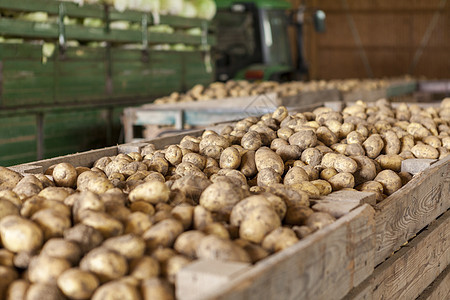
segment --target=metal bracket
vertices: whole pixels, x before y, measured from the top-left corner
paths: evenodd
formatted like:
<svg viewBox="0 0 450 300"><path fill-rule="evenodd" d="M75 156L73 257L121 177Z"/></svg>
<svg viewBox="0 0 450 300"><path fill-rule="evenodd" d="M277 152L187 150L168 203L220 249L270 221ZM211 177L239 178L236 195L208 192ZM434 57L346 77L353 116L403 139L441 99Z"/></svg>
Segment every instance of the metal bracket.
<svg viewBox="0 0 450 300"><path fill-rule="evenodd" d="M66 44L66 37L64 20L65 14L65 5L64 3L60 3L58 9L58 41L60 57L61 60L65 59L65 54L67 45Z"/></svg>
<svg viewBox="0 0 450 300"><path fill-rule="evenodd" d="M142 29L142 61L144 62L148 62L149 60L149 40L148 21L148 16L147 14L143 14L142 17L141 25Z"/></svg>

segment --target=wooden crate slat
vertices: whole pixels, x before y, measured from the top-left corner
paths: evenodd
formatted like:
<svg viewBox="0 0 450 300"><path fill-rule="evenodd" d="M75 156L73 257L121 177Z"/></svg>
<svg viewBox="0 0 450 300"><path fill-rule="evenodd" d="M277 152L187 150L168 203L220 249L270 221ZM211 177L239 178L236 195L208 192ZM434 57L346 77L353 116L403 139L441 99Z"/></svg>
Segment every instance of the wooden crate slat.
<svg viewBox="0 0 450 300"><path fill-rule="evenodd" d="M435 300L450 299L450 264L436 279L416 300Z"/></svg>
<svg viewBox="0 0 450 300"><path fill-rule="evenodd" d="M375 264L380 264L402 245L441 214L450 208L450 156L436 163L430 168L414 178L397 192L375 206L377 212L376 219L376 231L377 249L375 259Z"/></svg>
<svg viewBox="0 0 450 300"><path fill-rule="evenodd" d="M352 288L360 283L372 273L374 267L373 262L374 241L373 236L374 227L373 210L368 204L356 209L322 230L306 238L295 245L258 263L249 271L239 276L208 297L214 299L338 299L346 295Z"/></svg>
<svg viewBox="0 0 450 300"><path fill-rule="evenodd" d="M423 231L397 252L383 263L376 268L371 276L359 286L350 292L345 298L346 300L367 299L416 299L441 273L445 273L441 278L444 288L449 286L450 280L448 273L450 262L450 217L450 211L448 211L434 222L433 222ZM448 294L450 290L443 290L439 289L440 283L437 283L437 289L436 294ZM437 299L448 299L445 297Z"/></svg>

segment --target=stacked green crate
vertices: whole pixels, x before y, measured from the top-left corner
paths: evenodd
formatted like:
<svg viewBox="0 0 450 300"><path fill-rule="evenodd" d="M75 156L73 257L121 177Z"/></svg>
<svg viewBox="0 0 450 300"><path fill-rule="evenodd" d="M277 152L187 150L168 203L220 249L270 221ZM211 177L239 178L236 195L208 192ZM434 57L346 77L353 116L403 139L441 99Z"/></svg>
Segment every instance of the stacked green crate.
<svg viewBox="0 0 450 300"><path fill-rule="evenodd" d="M0 43L0 165L9 165L86 150L117 143L120 135L120 116L123 107L145 103L175 91L184 91L198 83L207 84L213 81L214 74L210 60L209 46L215 42L207 20L191 19L173 16L160 16L159 23L174 27L174 33L154 32L148 27L159 21L151 14L129 11L121 13L109 7L97 5L79 6L73 3L47 0L0 0L0 37L23 39L23 43ZM35 22L12 16L40 11L47 13L51 21ZM195 51L166 51L154 50L156 44L171 45L185 43ZM85 18L94 18L102 20L102 27L91 27L82 25ZM132 22L133 27L126 29L112 29L110 24L116 21ZM42 41L56 45L52 54L43 57ZM189 35L184 30L197 27L202 29L202 35ZM66 24L61 21L68 17L76 21Z"/></svg>

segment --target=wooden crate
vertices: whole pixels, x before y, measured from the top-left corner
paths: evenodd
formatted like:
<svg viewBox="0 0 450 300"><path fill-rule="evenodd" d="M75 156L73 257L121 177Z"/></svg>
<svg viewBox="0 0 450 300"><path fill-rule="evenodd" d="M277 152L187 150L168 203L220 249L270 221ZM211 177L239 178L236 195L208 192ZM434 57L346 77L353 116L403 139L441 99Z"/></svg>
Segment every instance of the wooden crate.
<svg viewBox="0 0 450 300"><path fill-rule="evenodd" d="M236 276L232 276L218 286L214 286L214 282L203 282L203 291L196 291L199 299L339 299L345 297L349 299L377 299L395 296L400 298L413 299L421 294L433 281L440 280L431 287L429 299L445 293L449 275L445 274L450 262L449 232L450 218L450 157L435 163L412 179L409 183L377 205L362 204L329 226L307 237L291 247L251 266L246 266ZM197 130L180 135L162 138L139 143L126 144L15 166L14 169L23 173L41 173L51 165L65 161L77 166L90 166L100 157L138 151L148 143L153 143L158 148L179 142L185 134L200 136L204 130Z"/></svg>
<svg viewBox="0 0 450 300"><path fill-rule="evenodd" d="M230 98L202 101L181 102L162 104L147 104L140 107L132 107L124 110L123 122L125 137L125 142L131 142L135 140L133 126L139 126L153 125L164 126L172 126L178 130L182 130L186 125L193 126L205 126L215 123L237 120L250 116L258 116L271 111L275 110L278 106L282 105L292 108L317 106L321 105L327 101L339 101L339 92L333 88L328 90L312 91L299 93L298 95L286 97L278 97L275 93L271 93L251 96Z"/></svg>

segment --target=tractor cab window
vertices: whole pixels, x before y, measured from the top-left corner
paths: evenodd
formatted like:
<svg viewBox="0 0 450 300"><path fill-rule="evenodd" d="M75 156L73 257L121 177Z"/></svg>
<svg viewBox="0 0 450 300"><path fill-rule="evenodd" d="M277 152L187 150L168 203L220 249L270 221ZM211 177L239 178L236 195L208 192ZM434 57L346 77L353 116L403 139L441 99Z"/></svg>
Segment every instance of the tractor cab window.
<svg viewBox="0 0 450 300"><path fill-rule="evenodd" d="M278 10L263 10L262 15L262 24L264 32L263 37L263 44L264 46L263 51L266 64L291 65L291 59L288 34L287 30L288 26L288 19L284 11Z"/></svg>
<svg viewBox="0 0 450 300"><path fill-rule="evenodd" d="M232 76L241 68L253 62L258 55L256 52L257 50L257 46L254 19L254 14L250 11L237 12L227 11L219 11L215 17L216 27L217 44L215 50L216 56L216 66L220 77L220 72L226 73ZM226 80L227 78L222 78Z"/></svg>

